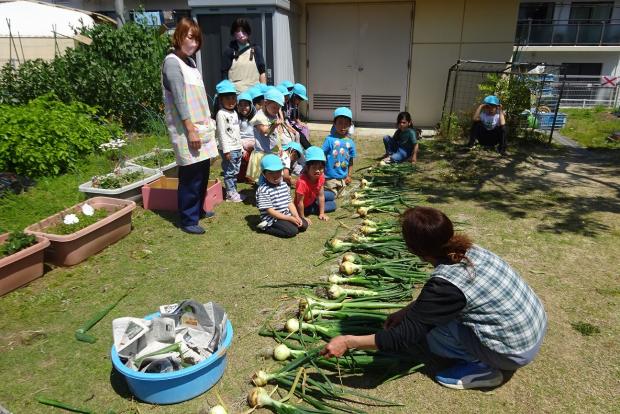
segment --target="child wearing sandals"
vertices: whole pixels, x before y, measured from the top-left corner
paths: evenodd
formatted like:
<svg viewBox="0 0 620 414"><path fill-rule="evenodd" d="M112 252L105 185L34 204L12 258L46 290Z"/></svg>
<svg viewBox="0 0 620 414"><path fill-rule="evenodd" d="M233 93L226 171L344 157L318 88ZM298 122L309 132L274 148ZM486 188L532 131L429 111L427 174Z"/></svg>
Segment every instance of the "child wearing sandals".
<svg viewBox="0 0 620 414"><path fill-rule="evenodd" d="M315 146L310 146L305 152L305 166L303 172L296 183L295 204L301 218L306 220L311 225L311 221L306 215L314 214L318 215L319 220L327 221L330 218L324 213L336 210L335 195L332 191L324 189L325 180L324 171L326 162L326 158L322 149Z"/></svg>

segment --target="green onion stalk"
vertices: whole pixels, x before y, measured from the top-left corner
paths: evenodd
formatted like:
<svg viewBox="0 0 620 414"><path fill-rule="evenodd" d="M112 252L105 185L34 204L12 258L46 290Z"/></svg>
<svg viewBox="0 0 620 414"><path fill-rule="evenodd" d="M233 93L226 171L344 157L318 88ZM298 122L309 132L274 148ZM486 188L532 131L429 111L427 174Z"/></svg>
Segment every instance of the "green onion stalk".
<svg viewBox="0 0 620 414"><path fill-rule="evenodd" d="M248 397L248 404L253 408L260 407L269 408L277 414L330 414L334 411L326 409L311 409L276 400L271 398L265 389L261 387L257 387L252 390Z"/></svg>
<svg viewBox="0 0 620 414"><path fill-rule="evenodd" d="M364 318L357 319L351 318L340 320L318 320L311 323L300 321L298 319L292 318L286 322L285 328L288 333L307 332L320 336L328 340L341 335L364 335L374 333L382 329L382 323L379 321L374 321Z"/></svg>
<svg viewBox="0 0 620 414"><path fill-rule="evenodd" d="M379 242L380 241L363 243L347 242L337 238L334 238L326 243L326 250L332 253L341 253L349 251L372 254L376 256L392 258L400 256L407 253L407 250L404 241L398 240Z"/></svg>
<svg viewBox="0 0 620 414"><path fill-rule="evenodd" d="M373 289L352 289L344 288L339 285L331 285L328 291L329 297L333 299L345 298L350 297L352 301L359 301L370 300L376 302L382 301L397 302L406 300L410 301L412 297L413 288L412 284L404 283L394 283L392 284L387 284L379 288Z"/></svg>
<svg viewBox="0 0 620 414"><path fill-rule="evenodd" d="M331 300L321 299L308 295L300 299L299 304L299 313L303 315L308 311L313 309L336 310L342 310L361 311L385 309L399 309L403 307L401 304L392 303L381 301L354 301L350 299L341 298L337 300Z"/></svg>
<svg viewBox="0 0 620 414"><path fill-rule="evenodd" d="M337 319L360 318L377 321L383 323L389 315L382 312L364 311L357 311L353 310L345 311L339 311L320 309L312 309L301 315L305 321L310 321L320 319Z"/></svg>

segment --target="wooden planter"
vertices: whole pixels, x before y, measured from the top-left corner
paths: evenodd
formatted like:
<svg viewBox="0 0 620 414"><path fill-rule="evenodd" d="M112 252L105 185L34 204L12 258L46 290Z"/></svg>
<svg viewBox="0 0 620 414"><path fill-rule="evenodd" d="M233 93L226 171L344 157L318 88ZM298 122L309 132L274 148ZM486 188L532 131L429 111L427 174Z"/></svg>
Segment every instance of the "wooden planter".
<svg viewBox="0 0 620 414"><path fill-rule="evenodd" d="M79 263L121 239L131 231L131 215L136 206L134 201L105 197L93 197L86 202L96 209L104 208L113 213L91 225L74 233L67 235L61 235L46 233L46 228L57 224L63 219L64 215L81 211L81 207L86 201L64 210L26 228L24 232L47 238L51 243L45 254L45 261L58 266L70 266Z"/></svg>
<svg viewBox="0 0 620 414"><path fill-rule="evenodd" d="M178 211L178 202L177 198L178 190L178 178L161 177L151 183L144 185L142 188L143 208L151 210ZM223 191L221 182L217 179L213 181L209 181L207 191L203 205L204 211L211 211L219 204L223 201Z"/></svg>
<svg viewBox="0 0 620 414"><path fill-rule="evenodd" d="M44 264L44 249L50 245L50 241L43 237L37 235L37 243L31 246L9 256L0 259L0 296L28 283L37 278L43 275L44 271L43 262ZM8 233L0 235L0 244L4 243L10 234Z"/></svg>

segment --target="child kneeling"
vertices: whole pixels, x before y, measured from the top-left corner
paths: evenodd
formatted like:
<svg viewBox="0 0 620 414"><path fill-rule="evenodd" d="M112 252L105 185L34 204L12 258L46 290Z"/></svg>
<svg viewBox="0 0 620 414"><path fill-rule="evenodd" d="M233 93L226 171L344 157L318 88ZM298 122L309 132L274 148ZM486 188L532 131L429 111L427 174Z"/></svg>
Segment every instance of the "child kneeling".
<svg viewBox="0 0 620 414"><path fill-rule="evenodd" d="M282 176L283 164L279 157L274 154L267 154L262 158L260 163L262 174L262 178L256 193L256 202L261 215L261 223L257 226L260 230L278 237L288 238L293 237L299 233L305 231L308 226L308 222L299 216L296 208L291 199L290 190L287 184L283 181Z"/></svg>
<svg viewBox="0 0 620 414"><path fill-rule="evenodd" d="M325 154L321 148L314 146L310 146L305 152L305 166L303 171L296 183L295 204L299 213L301 218L306 220L311 225L310 219L306 215L314 214L318 215L319 220L327 220L330 218L324 213L336 210L335 193L329 190L324 190L325 179L324 172L326 160Z"/></svg>

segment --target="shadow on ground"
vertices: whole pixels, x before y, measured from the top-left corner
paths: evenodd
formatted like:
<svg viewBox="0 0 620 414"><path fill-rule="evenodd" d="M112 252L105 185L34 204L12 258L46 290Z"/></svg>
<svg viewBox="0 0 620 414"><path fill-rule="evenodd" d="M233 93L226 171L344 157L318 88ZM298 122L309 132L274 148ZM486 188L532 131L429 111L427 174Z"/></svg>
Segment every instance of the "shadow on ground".
<svg viewBox="0 0 620 414"><path fill-rule="evenodd" d="M494 152L477 149L470 151L460 147L438 141L429 146L429 151L423 156L436 164L428 174L416 180L416 185L422 194L427 194L429 202L446 203L455 200L472 200L485 208L502 212L514 219L535 216L542 219L536 230L542 232L562 233L567 232L593 237L608 230L609 226L593 217L591 213L620 213L620 150L596 151L577 148L559 148L536 145L522 146L506 157L502 157ZM573 190L578 187L582 189L578 194Z"/></svg>

